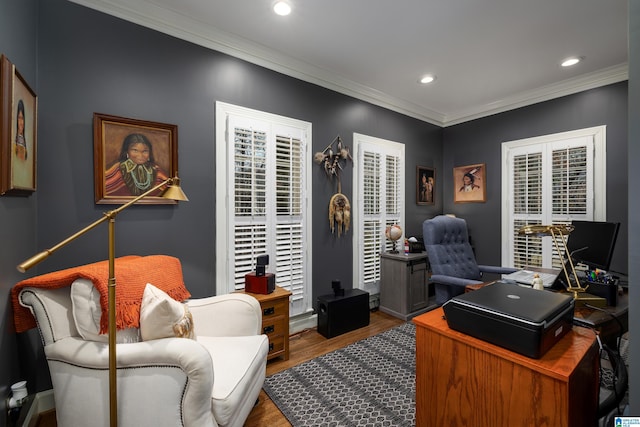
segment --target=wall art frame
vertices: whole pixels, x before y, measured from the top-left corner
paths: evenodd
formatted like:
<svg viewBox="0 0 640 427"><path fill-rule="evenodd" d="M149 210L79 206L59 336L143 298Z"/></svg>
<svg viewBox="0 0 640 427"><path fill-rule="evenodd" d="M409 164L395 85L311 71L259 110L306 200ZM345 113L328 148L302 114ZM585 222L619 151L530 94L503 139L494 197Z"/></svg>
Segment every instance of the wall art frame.
<svg viewBox="0 0 640 427"><path fill-rule="evenodd" d="M464 166L454 167L453 171L454 193L454 203L486 202L486 168L484 163L478 163Z"/></svg>
<svg viewBox="0 0 640 427"><path fill-rule="evenodd" d="M167 178L178 175L178 125L115 116L94 112L94 189L96 204L123 204L159 184ZM153 194L139 201L138 204L177 204L175 200L161 198L162 190L158 190L157 194Z"/></svg>
<svg viewBox="0 0 640 427"><path fill-rule="evenodd" d="M435 169L433 168L421 166L416 166L416 205L435 205L436 187L436 176Z"/></svg>
<svg viewBox="0 0 640 427"><path fill-rule="evenodd" d="M37 159L37 106L38 98L25 79L5 55L0 55L0 195L27 196L36 191Z"/></svg>

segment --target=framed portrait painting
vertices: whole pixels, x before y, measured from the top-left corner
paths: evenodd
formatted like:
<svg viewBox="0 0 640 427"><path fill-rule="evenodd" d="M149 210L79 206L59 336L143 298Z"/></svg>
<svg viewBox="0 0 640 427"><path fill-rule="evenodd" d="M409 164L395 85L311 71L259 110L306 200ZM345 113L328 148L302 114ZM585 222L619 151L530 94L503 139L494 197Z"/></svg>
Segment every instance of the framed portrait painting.
<svg viewBox="0 0 640 427"><path fill-rule="evenodd" d="M3 54L0 58L0 138L0 195L28 195L36 190L36 158L37 136L37 96L16 68Z"/></svg>
<svg viewBox="0 0 640 427"><path fill-rule="evenodd" d="M486 193L485 164L475 164L466 166L455 167L453 171L454 193L454 203L481 202L486 202Z"/></svg>
<svg viewBox="0 0 640 427"><path fill-rule="evenodd" d="M172 176L177 176L178 168L177 125L161 123L94 113L94 178L95 200L96 204L122 204L150 190ZM174 204L178 202L161 197L163 187L139 201L138 204Z"/></svg>
<svg viewBox="0 0 640 427"><path fill-rule="evenodd" d="M435 200L435 169L421 166L416 166L416 203L419 205L433 205Z"/></svg>

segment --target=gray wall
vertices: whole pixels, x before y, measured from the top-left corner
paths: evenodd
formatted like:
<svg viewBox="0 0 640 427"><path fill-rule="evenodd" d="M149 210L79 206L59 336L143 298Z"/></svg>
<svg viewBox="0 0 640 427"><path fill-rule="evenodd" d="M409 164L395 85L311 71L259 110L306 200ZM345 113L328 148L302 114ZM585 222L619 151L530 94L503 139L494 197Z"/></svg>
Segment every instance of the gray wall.
<svg viewBox="0 0 640 427"><path fill-rule="evenodd" d="M0 197L0 270L0 347L1 351L0 372L0 399L8 395L10 385L20 379L21 363L27 355L18 353L16 336L13 332L13 322L9 290L21 277L15 267L19 262L22 254L34 252L36 247L37 224L36 219L36 206L37 194L26 197ZM38 91L36 72L37 2L33 0L16 1L0 0L0 53L4 54L16 67L33 90ZM0 426L5 425L5 418L3 414L0 418Z"/></svg>
<svg viewBox="0 0 640 427"><path fill-rule="evenodd" d="M179 166L183 187L191 201L177 206L136 206L119 215L117 222L117 255L161 252L180 257L187 285L195 297L215 294L215 202L214 115L215 101L221 101L308 121L313 124L313 151L321 151L339 133L352 148L352 132L358 132L405 143L410 157L432 165L439 157L441 130L437 127L273 72L65 1L43 1L39 28L40 130L41 135L39 205L39 247L48 247L76 229L101 215L106 206L93 204L93 111L178 125ZM313 166L313 261L313 294L331 292L331 278L337 278L351 286L351 238L338 239L330 234L326 217L329 198L336 190L335 183L328 180L320 166ZM40 272L106 258L106 233L95 232L61 251L41 265ZM342 176L343 192L352 198L352 169L348 167ZM415 165L408 165L408 169L415 175Z"/></svg>
<svg viewBox="0 0 640 427"><path fill-rule="evenodd" d="M611 270L627 274L627 238L628 232L627 195L627 81L611 85L560 98L451 127L444 130L443 141L443 168L450 171L453 167L479 163L486 163L487 203L475 203L453 204L453 184L451 178L444 183L445 200L444 211L454 213L467 220L479 263L500 265L501 199L501 143L514 140L602 125L606 125L607 163L607 220L622 223L614 254Z"/></svg>

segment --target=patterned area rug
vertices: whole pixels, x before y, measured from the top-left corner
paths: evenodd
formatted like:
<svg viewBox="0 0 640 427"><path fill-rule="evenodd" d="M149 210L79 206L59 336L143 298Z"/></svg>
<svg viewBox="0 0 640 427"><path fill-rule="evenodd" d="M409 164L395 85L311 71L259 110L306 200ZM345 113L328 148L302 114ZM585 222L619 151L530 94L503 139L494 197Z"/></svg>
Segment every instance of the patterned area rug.
<svg viewBox="0 0 640 427"><path fill-rule="evenodd" d="M415 422L415 328L412 322L407 323L268 377L264 385L265 391L294 427L311 426L413 426Z"/></svg>

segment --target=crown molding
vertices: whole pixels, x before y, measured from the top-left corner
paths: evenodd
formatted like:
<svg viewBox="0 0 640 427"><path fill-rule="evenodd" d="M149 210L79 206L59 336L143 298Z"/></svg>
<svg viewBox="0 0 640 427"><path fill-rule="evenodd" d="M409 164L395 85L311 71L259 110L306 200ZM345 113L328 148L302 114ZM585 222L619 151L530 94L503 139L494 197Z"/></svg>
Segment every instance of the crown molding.
<svg viewBox="0 0 640 427"><path fill-rule="evenodd" d="M320 68L287 56L282 53L211 28L200 22L145 1L128 2L119 0L69 0L69 1L172 36L246 61L300 80L320 86L435 125L443 126L444 115L439 113L390 96L380 91L343 78Z"/></svg>
<svg viewBox="0 0 640 427"><path fill-rule="evenodd" d="M626 63L603 70L533 90L520 93L501 100L459 111L445 114L394 97L375 89L346 79L315 66L288 56L280 52L212 28L201 22L143 0L132 2L125 0L69 0L69 1L154 30L240 59L306 82L314 84L428 123L443 127L451 126L495 114L628 79L628 67Z"/></svg>
<svg viewBox="0 0 640 427"><path fill-rule="evenodd" d="M556 83L520 93L498 101L461 111L446 115L442 126L450 126L507 111L581 92L587 90L619 82L628 80L628 64L625 63Z"/></svg>

